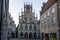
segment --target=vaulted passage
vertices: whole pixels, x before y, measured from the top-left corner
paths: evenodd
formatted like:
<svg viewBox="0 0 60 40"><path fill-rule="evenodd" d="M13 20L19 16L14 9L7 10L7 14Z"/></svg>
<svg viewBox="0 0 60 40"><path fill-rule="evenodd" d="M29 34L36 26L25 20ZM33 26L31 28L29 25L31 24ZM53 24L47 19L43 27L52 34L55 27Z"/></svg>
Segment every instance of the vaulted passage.
<svg viewBox="0 0 60 40"><path fill-rule="evenodd" d="M11 34L12 39L13 38L15 37L14 32L11 33Z"/></svg>
<svg viewBox="0 0 60 40"><path fill-rule="evenodd" d="M34 38L37 38L37 33L35 31L34 36Z"/></svg>
<svg viewBox="0 0 60 40"><path fill-rule="evenodd" d="M23 38L23 32L20 33L20 38Z"/></svg>
<svg viewBox="0 0 60 40"><path fill-rule="evenodd" d="M29 32L30 33L27 32L23 33L22 31L20 34L20 38L23 39L21 38L26 39L35 39L40 38L40 33L33 32L35 33Z"/></svg>
<svg viewBox="0 0 60 40"><path fill-rule="evenodd" d="M29 33L29 38L32 38L32 32Z"/></svg>
<svg viewBox="0 0 60 40"><path fill-rule="evenodd" d="M28 33L26 32L24 36L27 40L28 37Z"/></svg>

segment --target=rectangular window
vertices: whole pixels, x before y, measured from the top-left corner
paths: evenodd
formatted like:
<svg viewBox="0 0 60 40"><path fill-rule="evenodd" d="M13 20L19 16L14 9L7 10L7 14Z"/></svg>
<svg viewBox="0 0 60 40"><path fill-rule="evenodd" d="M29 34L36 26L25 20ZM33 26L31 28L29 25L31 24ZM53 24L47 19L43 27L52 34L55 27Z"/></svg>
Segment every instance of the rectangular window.
<svg viewBox="0 0 60 40"><path fill-rule="evenodd" d="M36 24L34 24L34 30L36 30Z"/></svg>
<svg viewBox="0 0 60 40"><path fill-rule="evenodd" d="M50 19L48 19L48 28L50 25Z"/></svg>
<svg viewBox="0 0 60 40"><path fill-rule="evenodd" d="M46 18L46 15L44 15L44 18Z"/></svg>
<svg viewBox="0 0 60 40"><path fill-rule="evenodd" d="M58 5L59 9L60 7L60 2Z"/></svg>
<svg viewBox="0 0 60 40"><path fill-rule="evenodd" d="M56 20L55 17L52 17L52 24L55 24Z"/></svg>
<svg viewBox="0 0 60 40"><path fill-rule="evenodd" d="M41 16L41 20L43 20L43 16Z"/></svg>
<svg viewBox="0 0 60 40"><path fill-rule="evenodd" d="M46 27L46 22L44 22L44 30Z"/></svg>
<svg viewBox="0 0 60 40"><path fill-rule="evenodd" d="M25 30L27 30L28 29L28 25L26 23L25 25Z"/></svg>
<svg viewBox="0 0 60 40"><path fill-rule="evenodd" d="M21 23L20 28L22 31L23 29L23 25Z"/></svg>
<svg viewBox="0 0 60 40"><path fill-rule="evenodd" d="M32 24L30 24L29 29L32 30Z"/></svg>
<svg viewBox="0 0 60 40"><path fill-rule="evenodd" d="M41 23L41 29L43 29L43 23Z"/></svg>
<svg viewBox="0 0 60 40"><path fill-rule="evenodd" d="M56 12L55 11L55 8L52 8L52 13Z"/></svg>
<svg viewBox="0 0 60 40"><path fill-rule="evenodd" d="M48 17L50 14L50 12L48 12L47 15Z"/></svg>

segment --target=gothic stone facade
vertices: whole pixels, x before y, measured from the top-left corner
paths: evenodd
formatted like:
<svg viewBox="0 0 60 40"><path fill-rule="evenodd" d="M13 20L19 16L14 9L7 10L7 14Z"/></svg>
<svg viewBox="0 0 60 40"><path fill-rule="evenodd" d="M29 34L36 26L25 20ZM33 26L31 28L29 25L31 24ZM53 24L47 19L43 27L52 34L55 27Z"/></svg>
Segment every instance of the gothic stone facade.
<svg viewBox="0 0 60 40"><path fill-rule="evenodd" d="M40 39L40 26L37 22L37 17L35 17L35 11L33 14L32 9L32 5L28 4L24 4L24 12L21 12L21 16L19 16L19 23L17 27L18 27L18 38L22 39L26 40L24 39L30 39L28 40L32 39L30 40L36 39L36 40Z"/></svg>

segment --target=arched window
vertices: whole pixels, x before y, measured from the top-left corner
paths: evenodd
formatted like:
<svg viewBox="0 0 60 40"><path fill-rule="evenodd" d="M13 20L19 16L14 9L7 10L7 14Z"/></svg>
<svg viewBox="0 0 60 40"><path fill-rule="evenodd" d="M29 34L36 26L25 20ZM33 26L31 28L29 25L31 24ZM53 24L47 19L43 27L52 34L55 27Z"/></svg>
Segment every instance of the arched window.
<svg viewBox="0 0 60 40"><path fill-rule="evenodd" d="M32 38L32 32L29 33L29 38Z"/></svg>
<svg viewBox="0 0 60 40"><path fill-rule="evenodd" d="M24 38L28 38L28 33L26 32L24 36L26 37Z"/></svg>
<svg viewBox="0 0 60 40"><path fill-rule="evenodd" d="M23 38L23 32L20 33L20 38Z"/></svg>
<svg viewBox="0 0 60 40"><path fill-rule="evenodd" d="M37 38L37 33L35 31L34 36L34 38Z"/></svg>

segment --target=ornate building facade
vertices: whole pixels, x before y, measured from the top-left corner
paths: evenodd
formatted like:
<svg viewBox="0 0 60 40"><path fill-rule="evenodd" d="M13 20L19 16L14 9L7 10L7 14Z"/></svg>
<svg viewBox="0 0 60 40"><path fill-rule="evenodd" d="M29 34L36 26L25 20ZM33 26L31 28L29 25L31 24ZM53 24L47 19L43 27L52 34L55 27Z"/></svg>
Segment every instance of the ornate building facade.
<svg viewBox="0 0 60 40"><path fill-rule="evenodd" d="M60 40L60 0L48 0L47 3L43 3L43 6L41 11L40 12L40 30L41 36L41 40Z"/></svg>
<svg viewBox="0 0 60 40"><path fill-rule="evenodd" d="M35 12L32 12L32 4L25 4L24 2L24 12L21 11L21 17L19 12L19 23L17 27L19 28L17 28L18 30L18 38L23 39L32 39L33 40L33 39L37 40L40 39L40 26L37 21L37 17L35 17Z"/></svg>

